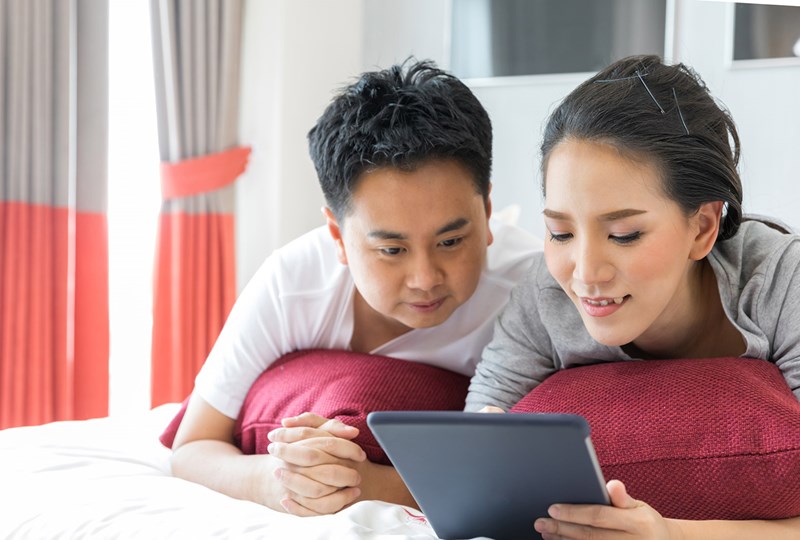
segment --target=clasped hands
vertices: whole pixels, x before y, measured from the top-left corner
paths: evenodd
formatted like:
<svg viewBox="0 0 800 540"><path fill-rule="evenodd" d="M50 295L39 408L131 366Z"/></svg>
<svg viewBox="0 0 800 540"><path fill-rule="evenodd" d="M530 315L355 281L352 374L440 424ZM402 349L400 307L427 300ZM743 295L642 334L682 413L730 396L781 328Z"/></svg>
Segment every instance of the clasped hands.
<svg viewBox="0 0 800 540"><path fill-rule="evenodd" d="M311 516L334 513L358 500L362 492L360 487L364 476L373 464L367 460L364 452L353 440L359 433L358 429L333 419L329 419L312 413L304 413L298 416L282 419L282 428L276 428L267 435L271 442L268 447L269 454L284 463L274 469L274 475L285 491L280 503L286 512L300 516Z"/></svg>

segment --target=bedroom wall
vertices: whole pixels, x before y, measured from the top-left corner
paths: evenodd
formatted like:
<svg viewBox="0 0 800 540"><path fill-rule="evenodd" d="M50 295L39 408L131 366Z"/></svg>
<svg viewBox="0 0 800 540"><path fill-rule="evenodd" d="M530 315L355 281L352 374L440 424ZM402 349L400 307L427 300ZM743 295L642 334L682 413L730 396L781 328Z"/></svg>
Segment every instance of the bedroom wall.
<svg viewBox="0 0 800 540"><path fill-rule="evenodd" d="M320 210L324 203L307 150L306 134L332 97L333 90L346 84L352 76L363 70L362 53L363 0L339 0L332 2L313 0L247 0L245 4L245 21L242 66L242 94L240 113L240 140L253 148L248 171L237 181L237 283L240 291L266 257L276 248L305 232L324 223Z"/></svg>
<svg viewBox="0 0 800 540"><path fill-rule="evenodd" d="M353 74L404 59L411 54L447 65L449 0L341 0L334 3L320 0L248 0L246 8L242 109L242 139L255 147L249 170L239 182L237 231L240 289L270 251L323 222L318 211L323 202L307 152L305 134L330 99L333 90L351 80ZM714 94L729 107L740 129L743 151L741 169L745 185L745 211L775 215L800 230L800 183L797 172L800 168L800 99L800 66L748 68L730 67L726 61L726 44L731 26L732 4L699 0L675 0L669 3L675 26L674 34L668 33L668 59L687 62L701 73ZM496 209L515 202L522 205L521 225L543 236L537 154L542 124L557 102L589 74L585 73L468 81L493 118L495 141L493 200Z"/></svg>

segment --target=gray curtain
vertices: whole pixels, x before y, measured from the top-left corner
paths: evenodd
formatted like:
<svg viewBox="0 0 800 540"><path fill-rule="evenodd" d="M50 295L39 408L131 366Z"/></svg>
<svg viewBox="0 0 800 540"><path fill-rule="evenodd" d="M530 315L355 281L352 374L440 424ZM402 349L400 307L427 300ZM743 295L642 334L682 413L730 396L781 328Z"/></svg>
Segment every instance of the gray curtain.
<svg viewBox="0 0 800 540"><path fill-rule="evenodd" d="M242 23L242 0L151 0L152 31L163 195L156 260L152 369L152 405L181 400L192 390L194 378L211 348L235 299L235 259L233 223L233 181L244 169L249 150L237 147L240 48ZM177 195L165 187L177 178L184 189Z"/></svg>

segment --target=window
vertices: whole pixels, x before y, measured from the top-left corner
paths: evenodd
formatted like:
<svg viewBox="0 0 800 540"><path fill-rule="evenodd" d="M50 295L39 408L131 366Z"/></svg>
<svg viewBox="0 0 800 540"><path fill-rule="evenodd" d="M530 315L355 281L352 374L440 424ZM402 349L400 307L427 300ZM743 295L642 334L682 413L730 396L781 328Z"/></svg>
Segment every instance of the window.
<svg viewBox="0 0 800 540"><path fill-rule="evenodd" d="M474 78L596 71L617 59L634 54L664 54L667 0L452 0L451 70L461 78Z"/></svg>
<svg viewBox="0 0 800 540"><path fill-rule="evenodd" d="M114 415L150 409L150 373L152 313L152 287L156 232L160 205L159 164L154 84L150 32L149 2L131 2L127 0L112 0L109 6L109 152L108 191L110 367L109 414Z"/></svg>
<svg viewBox="0 0 800 540"><path fill-rule="evenodd" d="M735 10L733 60L749 60L800 57L800 7L768 5L736 4Z"/></svg>

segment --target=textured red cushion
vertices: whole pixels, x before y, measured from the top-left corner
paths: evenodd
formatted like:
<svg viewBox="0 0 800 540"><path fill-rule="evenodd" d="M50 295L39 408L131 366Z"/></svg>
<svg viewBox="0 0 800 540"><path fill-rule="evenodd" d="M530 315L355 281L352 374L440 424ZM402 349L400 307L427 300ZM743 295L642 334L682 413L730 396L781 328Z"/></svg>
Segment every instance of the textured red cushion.
<svg viewBox="0 0 800 540"><path fill-rule="evenodd" d="M583 415L590 424L593 444L606 479L622 479L633 497L643 500L667 517L689 519L777 519L800 515L800 411L800 405L775 365L766 361L740 358L718 358L605 363L560 371L547 379L512 408L512 412L565 412Z"/></svg>
<svg viewBox="0 0 800 540"><path fill-rule="evenodd" d="M269 367L253 384L244 402L234 430L235 443L246 454L267 453L268 433L281 425L281 419L305 412L312 412L330 418L335 418L361 431L354 441L362 447L371 461L386 464L390 462L367 426L366 417L369 412L377 410L461 410L464 406L469 380L466 376L421 363L380 356L343 351L323 350L309 350L288 354ZM186 403L161 436L161 442L170 447L185 408Z"/></svg>

